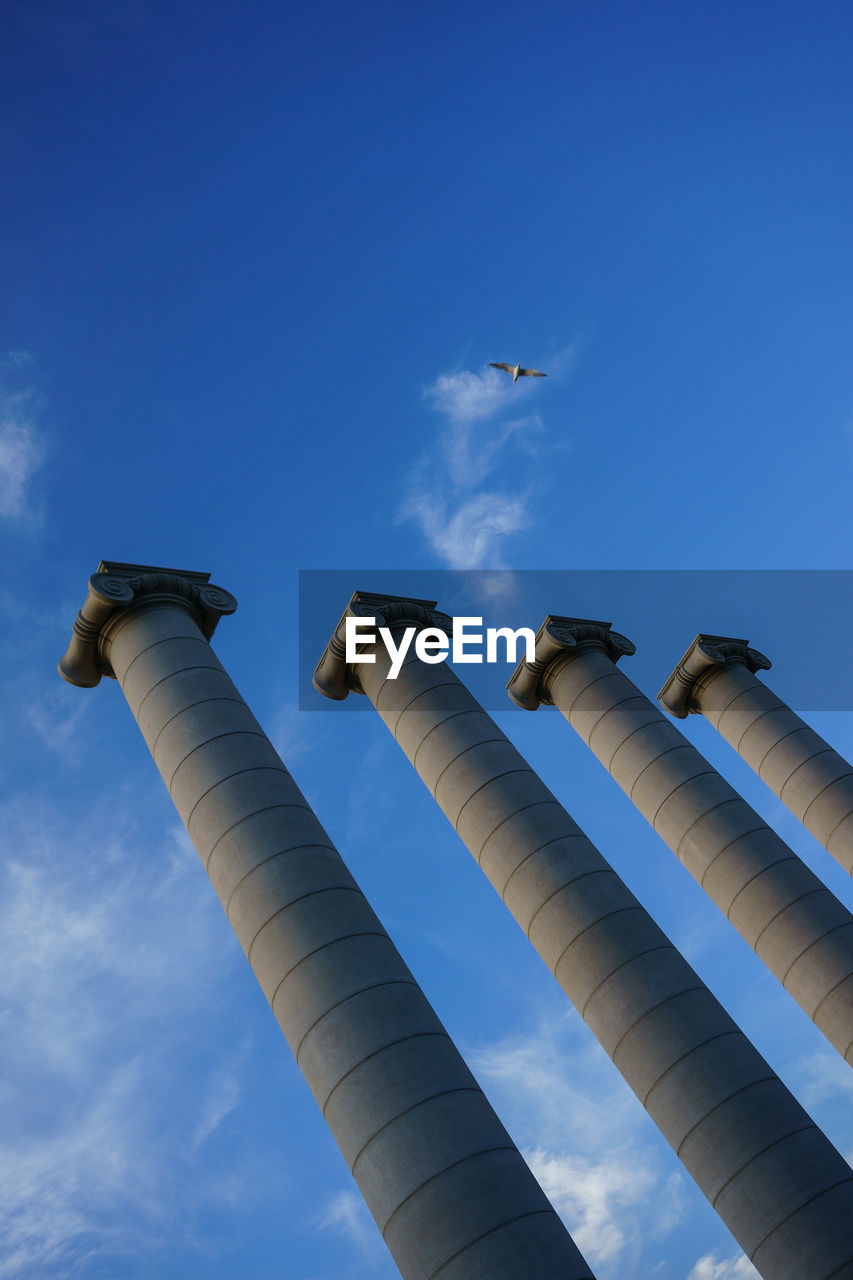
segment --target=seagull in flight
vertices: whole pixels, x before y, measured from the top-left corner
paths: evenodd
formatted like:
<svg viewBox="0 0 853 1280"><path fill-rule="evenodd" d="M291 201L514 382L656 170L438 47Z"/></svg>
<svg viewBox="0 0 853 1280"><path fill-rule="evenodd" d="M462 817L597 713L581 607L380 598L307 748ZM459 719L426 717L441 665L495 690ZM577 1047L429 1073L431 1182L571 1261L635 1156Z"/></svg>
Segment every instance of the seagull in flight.
<svg viewBox="0 0 853 1280"><path fill-rule="evenodd" d="M523 376L544 377L548 375L534 369L521 368L520 364L512 365L505 363L500 363L490 362L490 367L492 367L503 370L513 375L513 383L517 382L518 378Z"/></svg>

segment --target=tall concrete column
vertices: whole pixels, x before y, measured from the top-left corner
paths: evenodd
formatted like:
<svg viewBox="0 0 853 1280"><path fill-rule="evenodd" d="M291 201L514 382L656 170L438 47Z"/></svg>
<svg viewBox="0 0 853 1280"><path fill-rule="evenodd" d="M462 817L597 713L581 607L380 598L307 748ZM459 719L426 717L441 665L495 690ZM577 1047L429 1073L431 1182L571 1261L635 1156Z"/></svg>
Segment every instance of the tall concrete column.
<svg viewBox="0 0 853 1280"><path fill-rule="evenodd" d="M105 563L93 577L60 671L69 682L92 687L104 674L116 677L268 1001L401 1273L408 1280L591 1280L592 1274L312 811L208 644L218 617L237 607L230 594L208 584L208 575Z"/></svg>
<svg viewBox="0 0 853 1280"><path fill-rule="evenodd" d="M521 706L534 710L541 702L554 704L731 923L846 1060L853 1061L853 916L641 691L614 664L621 656L635 652L632 643L611 630L608 623L549 615L537 636L535 662L520 664L509 683L510 696Z"/></svg>
<svg viewBox="0 0 853 1280"><path fill-rule="evenodd" d="M669 713L681 719L693 711L704 715L798 819L849 873L853 875L853 767L753 674L770 668L770 660L742 639L701 634L692 643L657 697Z"/></svg>
<svg viewBox="0 0 853 1280"><path fill-rule="evenodd" d="M450 629L450 620L429 601L355 593L315 671L314 685L330 698L343 699L351 691L366 694L439 805L538 952L707 1198L766 1280L836 1280L853 1275L853 1173L612 868L446 664L426 664L410 651L396 678L390 678L391 663L384 644L362 646L373 662L346 663L346 618L373 618L391 631L397 645L406 627Z"/></svg>

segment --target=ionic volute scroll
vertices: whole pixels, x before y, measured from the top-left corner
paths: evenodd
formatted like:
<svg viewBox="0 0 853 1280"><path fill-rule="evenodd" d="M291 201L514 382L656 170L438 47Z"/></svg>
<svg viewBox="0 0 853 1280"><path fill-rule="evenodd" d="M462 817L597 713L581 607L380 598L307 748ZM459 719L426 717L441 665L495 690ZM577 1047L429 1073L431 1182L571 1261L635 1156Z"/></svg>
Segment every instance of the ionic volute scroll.
<svg viewBox="0 0 853 1280"><path fill-rule="evenodd" d="M119 615L142 606L177 605L189 611L207 640L211 639L220 617L235 612L238 603L231 593L209 582L209 573L178 570L119 562L102 561L89 580L87 597L72 627L72 636L67 651L58 664L59 672L67 682L83 687L95 687L103 676L113 677L113 672L104 650L104 637Z"/></svg>

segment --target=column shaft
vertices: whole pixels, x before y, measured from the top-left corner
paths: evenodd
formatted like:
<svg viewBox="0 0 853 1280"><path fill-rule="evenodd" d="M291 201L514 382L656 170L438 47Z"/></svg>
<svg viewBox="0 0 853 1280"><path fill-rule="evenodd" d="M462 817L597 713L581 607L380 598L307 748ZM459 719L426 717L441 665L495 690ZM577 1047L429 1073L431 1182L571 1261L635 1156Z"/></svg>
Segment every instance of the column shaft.
<svg viewBox="0 0 853 1280"><path fill-rule="evenodd" d="M169 596L141 600L114 614L100 627L100 660L118 681L255 974L398 1267L407 1280L491 1278L506 1280L590 1280L592 1274L328 837L205 639L185 601Z"/></svg>
<svg viewBox="0 0 853 1280"><path fill-rule="evenodd" d="M556 617L547 619L538 636L536 671L522 663L510 683L512 695L527 707L537 700L553 702L716 905L845 1059L853 1062L853 915L613 662L614 639L633 645L609 632L609 625Z"/></svg>
<svg viewBox="0 0 853 1280"><path fill-rule="evenodd" d="M736 638L700 635L692 644L658 697L669 712L682 718L695 710L706 717L788 808L847 871L853 875L853 768L753 673L770 666L769 660Z"/></svg>
<svg viewBox="0 0 853 1280"><path fill-rule="evenodd" d="M446 664L435 666L410 657L394 680L389 678L390 662L382 646L373 649L374 663L347 667L343 659L343 619L316 672L315 683L331 697L345 697L348 686L365 693L497 892L706 1196L763 1276L770 1280L838 1277L846 1267L853 1276L853 1175L846 1164L634 896ZM423 609L425 603L366 597L371 610L392 627L442 625L441 617ZM357 596L349 607L355 617L368 611Z"/></svg>

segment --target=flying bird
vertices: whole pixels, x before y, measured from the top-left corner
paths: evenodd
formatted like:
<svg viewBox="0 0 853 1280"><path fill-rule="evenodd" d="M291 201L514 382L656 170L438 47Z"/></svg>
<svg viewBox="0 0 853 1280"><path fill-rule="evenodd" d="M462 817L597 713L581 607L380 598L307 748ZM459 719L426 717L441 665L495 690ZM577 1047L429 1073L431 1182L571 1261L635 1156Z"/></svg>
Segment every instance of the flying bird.
<svg viewBox="0 0 853 1280"><path fill-rule="evenodd" d="M518 378L522 376L544 377L548 375L534 369L521 368L520 364L512 365L505 363L500 363L490 362L490 367L492 367L503 370L513 375L513 383L517 382Z"/></svg>

